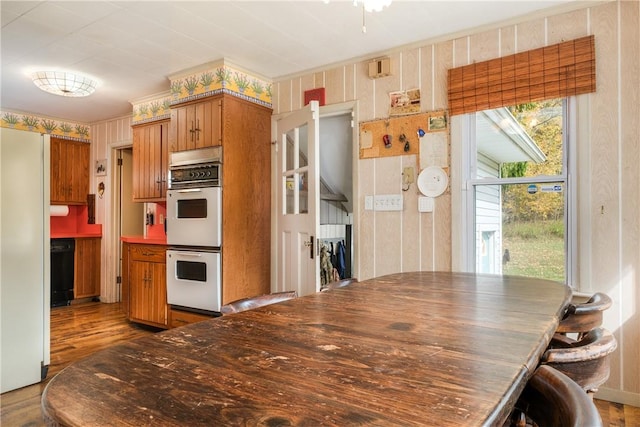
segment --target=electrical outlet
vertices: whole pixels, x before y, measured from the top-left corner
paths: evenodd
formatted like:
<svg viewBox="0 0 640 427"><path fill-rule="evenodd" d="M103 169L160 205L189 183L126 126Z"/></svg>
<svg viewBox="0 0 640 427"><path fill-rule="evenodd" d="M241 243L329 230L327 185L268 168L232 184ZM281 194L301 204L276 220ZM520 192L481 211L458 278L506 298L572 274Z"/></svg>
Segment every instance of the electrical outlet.
<svg viewBox="0 0 640 427"><path fill-rule="evenodd" d="M403 183L406 184L410 184L414 182L415 181L414 172L414 168L412 167L405 167L403 170Z"/></svg>

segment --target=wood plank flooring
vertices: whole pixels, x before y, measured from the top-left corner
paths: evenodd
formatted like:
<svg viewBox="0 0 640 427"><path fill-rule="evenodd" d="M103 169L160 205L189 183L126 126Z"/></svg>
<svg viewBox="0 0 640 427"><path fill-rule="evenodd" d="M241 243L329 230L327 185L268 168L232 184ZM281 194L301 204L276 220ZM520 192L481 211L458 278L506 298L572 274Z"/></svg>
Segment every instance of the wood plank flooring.
<svg viewBox="0 0 640 427"><path fill-rule="evenodd" d="M120 304L86 303L64 307L51 308L51 361L47 377L44 382L2 394L0 398L0 426L5 427L36 427L44 426L40 405L41 395L48 381L70 363L85 357L97 351L120 342L144 336L153 333L156 329L128 322L125 316Z"/></svg>
<svg viewBox="0 0 640 427"><path fill-rule="evenodd" d="M51 362L47 379L41 383L0 395L0 426L5 427L44 427L40 406L40 398L47 381L69 364L99 350L126 340L134 339L156 332L156 329L134 324L126 320L120 304L85 303L66 307L53 308L51 312ZM601 415L604 426L617 427L640 427L640 408L603 401L594 400Z"/></svg>

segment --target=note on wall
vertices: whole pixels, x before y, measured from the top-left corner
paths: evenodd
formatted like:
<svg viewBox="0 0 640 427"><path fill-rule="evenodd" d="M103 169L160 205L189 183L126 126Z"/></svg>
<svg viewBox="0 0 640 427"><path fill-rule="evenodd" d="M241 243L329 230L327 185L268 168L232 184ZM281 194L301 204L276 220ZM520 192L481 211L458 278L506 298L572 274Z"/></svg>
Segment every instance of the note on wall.
<svg viewBox="0 0 640 427"><path fill-rule="evenodd" d="M447 168L449 155L448 151L448 134L445 132L435 132L431 133L427 133L422 137L420 139L420 167L425 168L431 166L437 166L443 168Z"/></svg>

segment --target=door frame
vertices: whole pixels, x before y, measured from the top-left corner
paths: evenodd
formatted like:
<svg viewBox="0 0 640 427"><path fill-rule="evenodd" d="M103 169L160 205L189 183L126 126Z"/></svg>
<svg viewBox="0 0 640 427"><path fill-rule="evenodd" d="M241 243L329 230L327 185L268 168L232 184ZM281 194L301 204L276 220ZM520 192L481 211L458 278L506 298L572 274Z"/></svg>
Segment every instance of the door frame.
<svg viewBox="0 0 640 427"><path fill-rule="evenodd" d="M121 195L120 179L121 180L120 166L118 165L119 151L133 147L131 141L123 141L111 144L108 151L108 157L107 162L110 166L109 183L105 193L109 192L110 207L109 218L109 229L105 231L104 235L107 236L107 253L114 255L106 257L107 269L106 268L107 275L105 285L108 289L101 289L101 295L109 295L108 299L101 297L102 302L122 302L122 283L118 283L117 278L122 276L122 264L121 222L122 210L120 199ZM144 206L142 215L147 211Z"/></svg>
<svg viewBox="0 0 640 427"><path fill-rule="evenodd" d="M353 219L353 248L352 277L360 277L359 246L360 225L359 216L361 200L359 189L359 172L358 168L359 152L359 104L357 100L346 102L320 106L319 128L321 125L323 117L346 114L352 114L352 169ZM272 115L271 130L272 128L271 173L271 267L270 271L271 283L271 291L275 293L277 289L279 258L277 240L274 236L278 236L278 212L277 187L280 175L276 167L278 153L275 149L277 141L276 126L277 121L295 112L294 111ZM321 145L319 148L321 156Z"/></svg>

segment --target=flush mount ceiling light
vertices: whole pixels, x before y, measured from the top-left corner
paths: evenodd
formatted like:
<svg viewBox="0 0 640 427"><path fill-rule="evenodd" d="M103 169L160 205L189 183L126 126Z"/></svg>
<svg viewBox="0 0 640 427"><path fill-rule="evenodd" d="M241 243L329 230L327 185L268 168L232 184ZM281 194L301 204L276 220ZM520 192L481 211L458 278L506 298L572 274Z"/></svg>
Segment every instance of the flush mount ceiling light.
<svg viewBox="0 0 640 427"><path fill-rule="evenodd" d="M79 74L65 71L39 71L30 75L35 85L44 91L54 94L67 97L83 97L92 94L96 88L97 82L90 78Z"/></svg>

